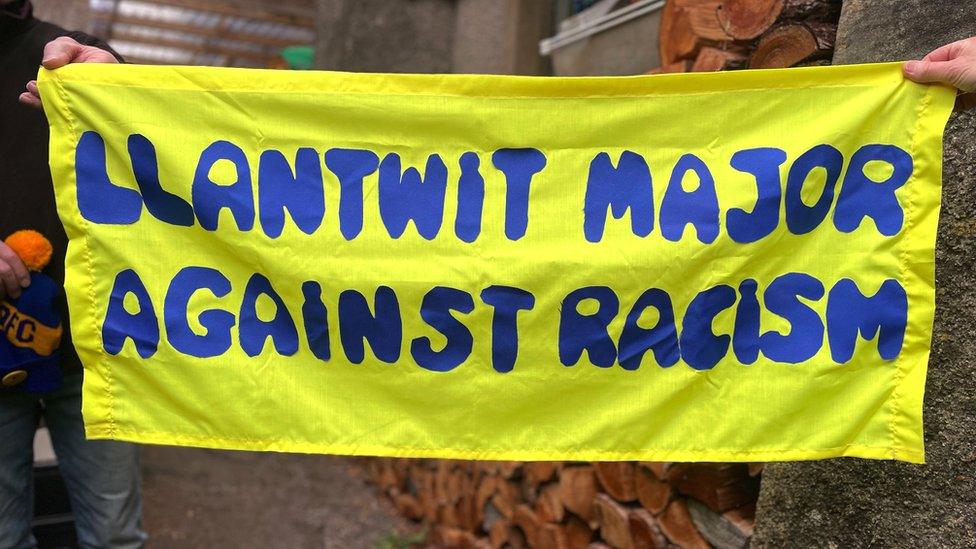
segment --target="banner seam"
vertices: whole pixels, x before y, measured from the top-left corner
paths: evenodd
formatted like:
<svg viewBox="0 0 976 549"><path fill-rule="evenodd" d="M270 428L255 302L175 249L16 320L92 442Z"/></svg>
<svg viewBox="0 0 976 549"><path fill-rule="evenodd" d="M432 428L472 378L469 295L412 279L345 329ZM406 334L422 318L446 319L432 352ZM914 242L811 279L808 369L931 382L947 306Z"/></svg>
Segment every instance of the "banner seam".
<svg viewBox="0 0 976 549"><path fill-rule="evenodd" d="M268 81L275 85L270 91L328 93L329 89L344 87L339 93L351 93L388 96L401 95L453 97L542 98L548 99L598 97L644 97L648 95L679 95L683 96L735 92L810 88L825 89L847 87L875 87L882 82L896 83L892 68L897 66L898 83L902 80L899 61L858 65L846 65L791 69L792 79L782 79L777 69L718 73L707 75L636 75L628 77L544 77L462 74L421 75L397 73L358 73L335 71L295 74L275 74L275 79L254 79L254 69L210 68L172 65L165 68L130 64L123 69L117 66L99 66L98 73L102 78L91 78L89 66L71 65L58 70L65 73L65 80L107 86L157 89L209 91L197 83L229 82L240 87L221 87L222 92L269 92ZM174 84L169 87L146 87L143 73L154 73L157 79ZM354 90L369 90L372 86L371 79L383 78L387 94L371 94ZM843 84L821 85L820 74L829 71ZM581 95L592 89L606 89L611 79L617 91L607 94ZM417 93L418 89L435 90L461 90L461 93ZM516 91L492 96L484 90ZM581 93L564 96L566 87ZM113 72L122 72L125 76L117 79Z"/></svg>
<svg viewBox="0 0 976 549"><path fill-rule="evenodd" d="M908 235L916 223L918 214L917 201L918 186L922 183L921 172L918 168L918 138L922 123L931 102L932 87L928 88L916 110L916 121L911 134L911 152L912 158L916 159L914 168L916 172L913 176L906 202L906 221L902 230ZM898 453L903 450L896 423L904 412L903 407L899 405L903 393L902 388L906 375L905 368L909 367L904 359L904 353L899 353L895 363L896 371L893 377L893 388L888 404L889 416L888 427L893 458L897 458ZM903 239L901 246L901 251L899 261L901 274L905 284L909 286L909 278L915 278L914 272L909 266L911 253L910 248ZM906 328L905 339L902 344L904 348L908 341L909 336L914 334L915 322L910 322Z"/></svg>
<svg viewBox="0 0 976 549"><path fill-rule="evenodd" d="M94 333L99 334L98 320L94 312L98 310L94 287L95 278L91 245L91 231L87 222L82 216L78 215L75 220L81 227L84 235L83 246L86 270L88 277L88 297L91 302L90 315ZM99 344L96 351L101 359L98 363L98 372L103 378L105 382L105 392L108 398L108 409L107 420L110 434L115 434L117 430L114 413L115 409L115 397L113 389L113 379L108 367L108 363L103 344ZM71 103L65 89L64 80L58 71L51 71L64 108L64 116L73 138L73 141L77 143L79 139L77 125L72 115Z"/></svg>
<svg viewBox="0 0 976 549"><path fill-rule="evenodd" d="M760 87L732 88L721 90L696 92L649 90L638 93L624 93L613 95L575 95L553 96L538 94L516 95L491 95L408 92L400 93L375 93L355 91L299 90L273 90L224 88L216 89L204 87L171 87L105 83L95 80L88 79L84 81L76 81L83 85L96 84L100 87L134 89L172 92L205 93L220 93L282 95L294 95L311 91L316 95L338 97L345 96L387 98L403 96L443 99L512 100L524 101L529 100L549 101L554 100L603 99L650 99L661 96L678 96L682 98L718 95L740 92L768 92L798 89L821 89L825 90L849 88L861 88L874 89L877 85L872 83L804 86Z"/></svg>
<svg viewBox="0 0 976 549"><path fill-rule="evenodd" d="M280 438L243 438L200 436L159 431L112 431L94 428L88 431L93 438L101 436L114 438L123 437L133 442L145 443L154 440L165 443L179 440L195 442L207 447L232 448L239 444L245 445L249 449L276 446L291 450L302 448L328 449L347 452L352 448L363 448L364 452L385 451L384 455L396 455L404 457L420 457L425 452L436 452L443 457L446 451L452 459L489 455L494 456L531 455L553 456L580 455L623 459L665 455L700 455L709 460L722 460L731 455L787 455L792 454L815 455L853 449L875 450L887 455L904 456L922 456L921 452L899 448L893 453L891 446L881 446L854 444L820 448L798 449L743 450L738 449L696 450L649 449L619 452L595 450L571 451L573 450L487 448L473 449L439 447L419 447L317 443L300 440Z"/></svg>

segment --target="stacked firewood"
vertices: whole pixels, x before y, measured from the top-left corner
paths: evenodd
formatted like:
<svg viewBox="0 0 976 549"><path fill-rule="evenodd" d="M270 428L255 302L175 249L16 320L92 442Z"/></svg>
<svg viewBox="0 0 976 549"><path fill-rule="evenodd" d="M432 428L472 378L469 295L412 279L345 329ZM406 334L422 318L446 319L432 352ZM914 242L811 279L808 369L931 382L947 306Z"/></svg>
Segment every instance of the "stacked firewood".
<svg viewBox="0 0 976 549"><path fill-rule="evenodd" d="M649 462L487 462L444 460L413 460L381 458L366 461L372 480L391 499L399 514L428 525L428 547L471 548L635 549L679 547L686 548L744 548L751 538L761 466L740 464L663 463Z"/></svg>
<svg viewBox="0 0 976 549"><path fill-rule="evenodd" d="M780 68L828 62L832 55L842 0L666 0L659 31L661 67L650 72L712 71L745 68Z"/></svg>

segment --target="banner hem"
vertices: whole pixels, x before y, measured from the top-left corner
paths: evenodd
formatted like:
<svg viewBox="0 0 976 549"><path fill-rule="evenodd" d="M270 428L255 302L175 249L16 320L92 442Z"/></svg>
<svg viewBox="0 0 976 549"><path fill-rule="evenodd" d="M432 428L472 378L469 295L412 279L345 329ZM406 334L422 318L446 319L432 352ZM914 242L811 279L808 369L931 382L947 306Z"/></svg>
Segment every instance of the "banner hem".
<svg viewBox="0 0 976 549"><path fill-rule="evenodd" d="M64 83L79 83L176 91L203 91L217 79L224 83L220 91L235 93L289 91L313 91L317 94L342 95L396 95L475 98L482 99L561 99L645 97L649 95L704 95L776 89L855 87L874 87L885 80L902 79L901 61L872 64L793 68L789 79L779 78L779 69L721 72L704 74L562 77L542 76L463 74L366 73L331 71L299 71L295 74L274 70L274 80L254 78L254 72L262 69L168 65L163 73L156 65L72 64L55 70ZM829 70L836 84L824 84L820 75ZM384 86L378 91L373 81L378 77L383 78ZM145 78L148 71L154 78Z"/></svg>
<svg viewBox="0 0 976 549"><path fill-rule="evenodd" d="M924 450L913 450L896 447L883 447L854 444L831 448L787 450L678 450L656 449L625 451L582 450L572 451L545 449L479 449L413 448L372 445L357 445L281 440L230 439L155 432L129 432L113 427L108 429L88 427L86 431L87 439L114 440L140 444L187 446L220 450L263 451L369 457L426 458L496 461L658 461L681 462L757 462L804 461L843 457L901 461L918 464L925 464Z"/></svg>

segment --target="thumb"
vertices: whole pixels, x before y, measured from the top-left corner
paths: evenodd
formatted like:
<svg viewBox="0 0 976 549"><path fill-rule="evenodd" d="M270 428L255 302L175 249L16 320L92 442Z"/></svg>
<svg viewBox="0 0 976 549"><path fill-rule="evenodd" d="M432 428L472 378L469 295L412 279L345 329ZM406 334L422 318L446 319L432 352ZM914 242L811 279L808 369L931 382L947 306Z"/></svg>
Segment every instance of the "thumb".
<svg viewBox="0 0 976 549"><path fill-rule="evenodd" d="M43 52L42 65L48 69L55 69L72 62L82 49L82 45L69 37L60 37L46 44Z"/></svg>
<svg viewBox="0 0 976 549"><path fill-rule="evenodd" d="M933 83L937 82L949 84L959 87L965 68L963 64L952 61L909 61L904 64L904 72L907 77L915 82L924 83Z"/></svg>

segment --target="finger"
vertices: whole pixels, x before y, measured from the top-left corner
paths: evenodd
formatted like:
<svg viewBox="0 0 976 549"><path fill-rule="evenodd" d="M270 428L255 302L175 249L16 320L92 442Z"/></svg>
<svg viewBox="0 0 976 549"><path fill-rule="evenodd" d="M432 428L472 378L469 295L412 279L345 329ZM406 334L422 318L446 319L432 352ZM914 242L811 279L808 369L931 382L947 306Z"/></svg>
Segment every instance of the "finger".
<svg viewBox="0 0 976 549"><path fill-rule="evenodd" d="M12 298L18 298L21 292L21 288L11 267L5 263L0 262L0 284L3 288L6 295Z"/></svg>
<svg viewBox="0 0 976 549"><path fill-rule="evenodd" d="M39 98L28 92L22 92L19 97L19 102L25 105L35 108L41 108L42 104Z"/></svg>
<svg viewBox="0 0 976 549"><path fill-rule="evenodd" d="M25 288L31 284L29 271L20 257L12 250L8 247L4 246L0 251L0 265L6 265L13 274L16 283Z"/></svg>
<svg viewBox="0 0 976 549"><path fill-rule="evenodd" d="M27 288L31 283L31 278L28 270L26 266L20 258L16 256L11 264L17 283L19 283L20 288Z"/></svg>
<svg viewBox="0 0 976 549"><path fill-rule="evenodd" d="M82 50L83 46L72 38L68 37L60 37L50 42L45 46L41 64L47 69L55 69L63 66L69 63L77 57Z"/></svg>
<svg viewBox="0 0 976 549"><path fill-rule="evenodd" d="M26 88L28 93L32 96L37 99L38 106L42 105L40 102L41 100L39 90L37 84L35 80L32 80L27 83Z"/></svg>
<svg viewBox="0 0 976 549"><path fill-rule="evenodd" d="M947 61L951 59L954 46L954 44L947 44L936 49L924 56L922 60L925 61L934 62Z"/></svg>

